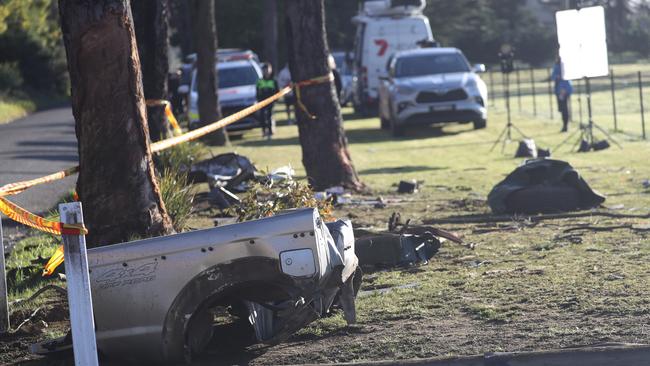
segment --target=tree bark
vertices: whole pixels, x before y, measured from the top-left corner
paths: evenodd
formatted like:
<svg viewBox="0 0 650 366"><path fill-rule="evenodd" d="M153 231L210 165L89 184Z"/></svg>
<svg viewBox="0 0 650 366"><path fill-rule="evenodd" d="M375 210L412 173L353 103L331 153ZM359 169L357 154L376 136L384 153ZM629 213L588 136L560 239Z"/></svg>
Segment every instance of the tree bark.
<svg viewBox="0 0 650 366"><path fill-rule="evenodd" d="M365 187L360 181L353 165L347 145L347 140L342 124L342 117L333 81L301 88L302 102L316 118L312 119L300 108L296 108L296 113L302 150L302 160L310 183L315 190L320 190L334 186L342 186L359 191ZM331 72L327 60L329 52L326 36L323 0L303 0L299 1L285 1L286 24L289 65L293 81L298 82L326 75Z"/></svg>
<svg viewBox="0 0 650 366"><path fill-rule="evenodd" d="M264 44L263 53L264 61L270 62L275 70L279 71L278 58L278 19L277 0L263 0L263 12L262 23Z"/></svg>
<svg viewBox="0 0 650 366"><path fill-rule="evenodd" d="M141 62L143 85L145 99L167 99L168 93L168 78L169 66L167 53L169 48L168 29L168 0L136 0L131 3L139 56ZM171 136L169 124L164 112L164 106L147 106L148 122L151 141L157 141Z"/></svg>
<svg viewBox="0 0 650 366"><path fill-rule="evenodd" d="M219 106L217 88L218 82L216 70L215 71L217 43L217 34L214 7L214 0L191 0L194 14L194 30L197 55L196 72L198 95L198 106L200 122L202 126L215 122L221 118L221 112ZM228 138L225 129L220 129L205 137L204 141L211 144L221 146L228 144Z"/></svg>
<svg viewBox="0 0 650 366"><path fill-rule="evenodd" d="M148 237L173 233L173 227L162 200L153 168L139 60L129 0L59 0L62 30L71 82L71 96L79 153L80 171L77 183L77 191L84 206L85 222L89 230L88 243L92 247L127 241L134 236Z"/></svg>

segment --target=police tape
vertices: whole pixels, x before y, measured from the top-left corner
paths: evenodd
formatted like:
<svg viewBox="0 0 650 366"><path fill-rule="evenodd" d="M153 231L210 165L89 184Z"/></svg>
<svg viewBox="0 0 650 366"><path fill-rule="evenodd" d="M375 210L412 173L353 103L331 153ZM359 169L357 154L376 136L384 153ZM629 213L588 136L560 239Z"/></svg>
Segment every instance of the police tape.
<svg viewBox="0 0 650 366"><path fill-rule="evenodd" d="M334 76L331 72L327 75L316 77L311 79L298 82L293 84L295 90L296 96L296 103L301 110L312 120L317 118L315 115L311 114L307 108L304 104L302 100L301 89L303 87L326 83L334 81Z"/></svg>
<svg viewBox="0 0 650 366"><path fill-rule="evenodd" d="M79 224L68 224L51 221L30 212L18 206L3 198L5 196L18 194L34 186L62 179L79 172L79 165L43 177L27 181L13 183L0 187L0 212L15 221L47 233L63 235L80 235L88 233L87 229ZM298 106L312 119L316 118L307 109L302 100L300 91L302 87L333 81L333 73L330 74L295 83L284 88L274 95L255 104L220 120L187 133L151 144L151 151L155 153L183 143L195 140L240 120L268 106L289 93L295 88ZM164 105L166 114L175 131L181 131L180 127L171 110L171 103L165 100L148 100L147 106Z"/></svg>
<svg viewBox="0 0 650 366"><path fill-rule="evenodd" d="M8 184L0 187L0 197L17 194L22 192L32 187L37 185L54 181L59 180L72 175L79 171L79 165L71 168L61 171L42 177L31 180L20 182Z"/></svg>
<svg viewBox="0 0 650 366"><path fill-rule="evenodd" d="M68 224L60 222L51 221L29 212L0 196L0 211L12 220L47 233L61 235L84 235L88 233L87 229L81 224Z"/></svg>
<svg viewBox="0 0 650 366"><path fill-rule="evenodd" d="M292 91L291 87L285 87L277 93L270 97L244 109L215 122L184 134L180 136L173 137L168 139L156 142L151 145L151 152L158 152L189 141L195 140L240 120L268 106Z"/></svg>
<svg viewBox="0 0 650 366"><path fill-rule="evenodd" d="M178 135L182 134L182 130L179 124L172 111L171 104L169 101L161 99L150 99L146 101L146 105L151 107L152 106L164 106L164 112L169 122L173 128L175 133Z"/></svg>

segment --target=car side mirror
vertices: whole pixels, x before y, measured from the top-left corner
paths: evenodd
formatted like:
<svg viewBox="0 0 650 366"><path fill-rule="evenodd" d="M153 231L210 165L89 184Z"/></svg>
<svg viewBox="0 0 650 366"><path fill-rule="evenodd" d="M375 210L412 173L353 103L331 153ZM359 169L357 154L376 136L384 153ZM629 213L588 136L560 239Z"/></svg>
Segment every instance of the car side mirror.
<svg viewBox="0 0 650 366"><path fill-rule="evenodd" d="M180 85L177 90L178 94L180 94L184 95L189 93L189 85Z"/></svg>
<svg viewBox="0 0 650 366"><path fill-rule="evenodd" d="M473 71L476 73L482 73L486 72L486 68L484 64L475 64L473 67Z"/></svg>

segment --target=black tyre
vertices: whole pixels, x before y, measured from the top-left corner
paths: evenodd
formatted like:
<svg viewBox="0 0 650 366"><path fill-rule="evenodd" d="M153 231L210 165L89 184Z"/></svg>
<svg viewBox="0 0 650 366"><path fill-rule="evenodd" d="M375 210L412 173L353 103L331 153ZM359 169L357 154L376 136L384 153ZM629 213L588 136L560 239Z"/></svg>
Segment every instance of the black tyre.
<svg viewBox="0 0 650 366"><path fill-rule="evenodd" d="M480 119L473 121L474 130L475 129L481 129L486 128L487 123L486 119Z"/></svg>
<svg viewBox="0 0 650 366"><path fill-rule="evenodd" d="M392 136L397 137L404 136L406 128L402 125L398 125L394 119L390 119L390 127Z"/></svg>

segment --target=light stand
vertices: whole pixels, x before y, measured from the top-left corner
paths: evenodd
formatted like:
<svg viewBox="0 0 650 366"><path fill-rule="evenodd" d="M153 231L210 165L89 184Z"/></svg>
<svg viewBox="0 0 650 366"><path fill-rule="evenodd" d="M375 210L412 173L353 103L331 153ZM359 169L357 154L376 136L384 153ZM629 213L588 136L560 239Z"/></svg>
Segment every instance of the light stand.
<svg viewBox="0 0 650 366"><path fill-rule="evenodd" d="M593 149L596 150L601 150L594 147L598 144L594 139L594 128L595 128L602 132L606 137L605 141L609 140L622 149L622 147L618 142L613 139L613 137L597 124L593 120L591 98L590 77L584 77L586 93L588 117L588 121L587 124L580 123L580 129L575 131L570 135L555 148L557 150L573 137L576 133L580 132L580 136L573 146L572 150L576 148L579 144L578 152L587 152ZM602 148L608 147L608 145Z"/></svg>
<svg viewBox="0 0 650 366"><path fill-rule="evenodd" d="M491 148L490 153L502 141L502 147L501 152L504 152L506 143L512 141L512 131L513 129L524 138L528 137L518 128L513 124L511 118L510 95L510 83L509 76L514 69L513 63L514 57L514 52L508 47L503 47L506 49L499 53L501 61L501 69L503 81L505 89L506 108L507 114L507 124L501 132Z"/></svg>

